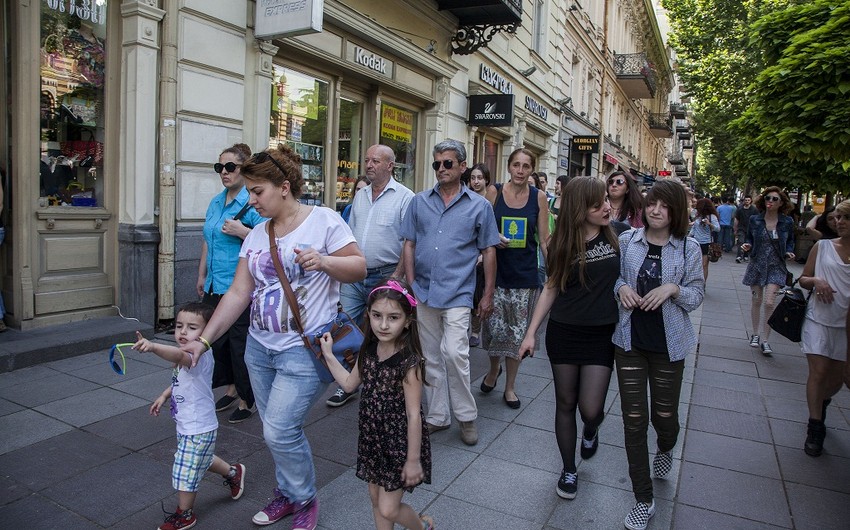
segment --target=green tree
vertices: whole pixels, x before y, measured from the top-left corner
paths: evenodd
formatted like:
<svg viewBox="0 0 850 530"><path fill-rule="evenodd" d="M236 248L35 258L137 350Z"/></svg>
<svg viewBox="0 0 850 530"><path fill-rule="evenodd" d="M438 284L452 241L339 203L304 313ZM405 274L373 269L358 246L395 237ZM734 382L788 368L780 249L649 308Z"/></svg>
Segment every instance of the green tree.
<svg viewBox="0 0 850 530"><path fill-rule="evenodd" d="M753 152L762 154L768 166L784 161L802 174L783 171L783 183L814 187L822 191L846 190L850 189L850 85L850 1L816 0L767 14L753 23L750 28L750 45L760 51L762 68L749 89L750 105L729 127L744 139L733 153L734 158L758 168L759 162L752 157Z"/></svg>
<svg viewBox="0 0 850 530"><path fill-rule="evenodd" d="M850 187L848 173L850 106L846 102L850 86L848 70L850 20L848 13L850 2L841 0L662 0L672 27L670 42L678 54L680 80L693 100L693 117L697 132L700 168L696 181L712 191L752 182L758 185L778 183L786 186L825 191Z"/></svg>

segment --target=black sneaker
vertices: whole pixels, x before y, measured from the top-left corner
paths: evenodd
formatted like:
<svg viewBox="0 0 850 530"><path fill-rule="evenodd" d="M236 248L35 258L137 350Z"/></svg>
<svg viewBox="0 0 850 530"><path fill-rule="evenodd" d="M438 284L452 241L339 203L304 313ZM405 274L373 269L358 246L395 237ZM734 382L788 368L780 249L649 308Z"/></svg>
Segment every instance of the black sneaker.
<svg viewBox="0 0 850 530"><path fill-rule="evenodd" d="M761 336L753 334L755 335L752 335L749 344L749 346L754 348L758 348L760 344L760 337Z"/></svg>
<svg viewBox="0 0 850 530"><path fill-rule="evenodd" d="M238 408L231 414L228 420L229 423L234 424L240 423L250 418L253 414L256 409L256 407L252 405L252 406L246 409Z"/></svg>
<svg viewBox="0 0 850 530"><path fill-rule="evenodd" d="M558 482L556 489L556 492L559 497L570 500L575 499L577 492L577 477L576 473L564 470L561 477Z"/></svg>
<svg viewBox="0 0 850 530"><path fill-rule="evenodd" d="M740 264L741 263L743 262L743 258L739 257L736 257L735 262Z"/></svg>
<svg viewBox="0 0 850 530"><path fill-rule="evenodd" d="M761 343L761 353L766 357L771 357L773 352L773 351L768 342L767 343L766 341Z"/></svg>
<svg viewBox="0 0 850 530"><path fill-rule="evenodd" d="M344 405L354 397L356 393L347 393L340 387L338 387L335 393L326 401L326 405L330 407L339 407Z"/></svg>
<svg viewBox="0 0 850 530"><path fill-rule="evenodd" d="M807 436L804 446L804 452L810 456L817 457L821 455L823 451L823 445L826 434L826 429L824 423L820 421L809 418Z"/></svg>
<svg viewBox="0 0 850 530"><path fill-rule="evenodd" d="M581 446L580 453L582 460L587 460L593 457L597 451L599 443L598 440L598 428L591 439L585 438L585 434L583 434Z"/></svg>
<svg viewBox="0 0 850 530"><path fill-rule="evenodd" d="M217 401L215 405L216 409L216 412L220 412L227 409L231 406L237 401L238 397L234 396L224 395Z"/></svg>

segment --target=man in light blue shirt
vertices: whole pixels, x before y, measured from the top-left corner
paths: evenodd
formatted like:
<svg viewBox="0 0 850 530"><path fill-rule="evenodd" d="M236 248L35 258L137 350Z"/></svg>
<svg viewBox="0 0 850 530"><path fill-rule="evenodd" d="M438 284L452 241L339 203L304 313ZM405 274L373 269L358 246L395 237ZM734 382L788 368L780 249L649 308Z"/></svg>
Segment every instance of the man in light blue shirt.
<svg viewBox="0 0 850 530"><path fill-rule="evenodd" d="M460 424L462 442L474 446L479 438L475 424L477 408L470 386L468 328L475 284L475 267L479 253L483 258L485 281L483 297L479 305L479 317L485 319L491 313L495 286L495 246L501 242L492 207L485 199L462 184L460 179L467 166L465 146L456 140L446 140L433 147L433 165L438 182L434 188L417 194L413 199L402 224L401 236L405 239L403 258L406 277L420 302L417 308L420 336L425 357L426 379L429 385L424 387L426 421L432 433L449 427L452 413Z"/></svg>
<svg viewBox="0 0 850 530"><path fill-rule="evenodd" d="M364 162L366 175L371 183L353 196L349 224L360 248L366 258L367 276L363 281L341 285L340 299L343 309L354 321L360 323L365 309L367 297L376 284L387 277L403 275L402 252L403 240L399 233L404 216L414 195L412 191L394 179L392 175L395 162L395 153L389 146L377 144L367 150ZM325 403L332 408L342 406L352 398L353 393L347 393L340 387Z"/></svg>
<svg viewBox="0 0 850 530"><path fill-rule="evenodd" d="M732 197L727 196L723 198L723 204L717 208L721 230L720 233L720 241L724 252L731 252L733 245L734 219L737 208L732 203Z"/></svg>

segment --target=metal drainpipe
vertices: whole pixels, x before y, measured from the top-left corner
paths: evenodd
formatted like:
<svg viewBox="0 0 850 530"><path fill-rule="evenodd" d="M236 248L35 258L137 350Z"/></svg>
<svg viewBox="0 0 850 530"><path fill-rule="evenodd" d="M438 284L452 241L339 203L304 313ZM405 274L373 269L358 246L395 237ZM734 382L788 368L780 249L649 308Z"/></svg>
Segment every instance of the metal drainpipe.
<svg viewBox="0 0 850 530"><path fill-rule="evenodd" d="M605 123L606 107L605 96L609 73L607 67L609 63L608 46L609 9L612 0L606 0L604 4L603 27L603 38L601 50L603 60L600 89L600 109L599 142L600 149L598 155L598 176L604 179L605 175L603 169L605 158L604 150L605 140Z"/></svg>
<svg viewBox="0 0 850 530"><path fill-rule="evenodd" d="M163 0L163 8L166 12L162 25L161 64L160 70L159 149L159 226L161 238L158 255L158 307L157 320L169 320L174 318L174 292L176 205L176 111L177 89L177 51L179 2Z"/></svg>

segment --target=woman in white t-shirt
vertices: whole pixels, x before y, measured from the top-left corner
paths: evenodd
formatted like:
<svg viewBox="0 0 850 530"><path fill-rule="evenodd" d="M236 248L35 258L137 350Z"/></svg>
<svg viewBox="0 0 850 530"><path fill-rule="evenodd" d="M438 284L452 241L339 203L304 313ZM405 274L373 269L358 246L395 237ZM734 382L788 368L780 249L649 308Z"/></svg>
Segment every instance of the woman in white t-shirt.
<svg viewBox="0 0 850 530"><path fill-rule="evenodd" d="M314 528L319 515L312 455L303 429L304 417L327 385L319 380L310 352L303 343L295 324L271 257L267 224L271 223L283 268L297 299L304 328L308 333L327 323L337 312L340 284L363 280L366 275L365 260L348 225L332 209L305 205L299 202L304 182L301 172L301 158L286 145L256 153L242 165L241 171L250 195L250 201L258 213L270 220L256 226L244 240L234 280L197 343L188 348L196 358L206 346L224 332L247 306L251 305L251 321L245 356L263 428L263 434L274 460L277 486L273 500L252 518L255 524L266 526L294 512L293 528Z"/></svg>

